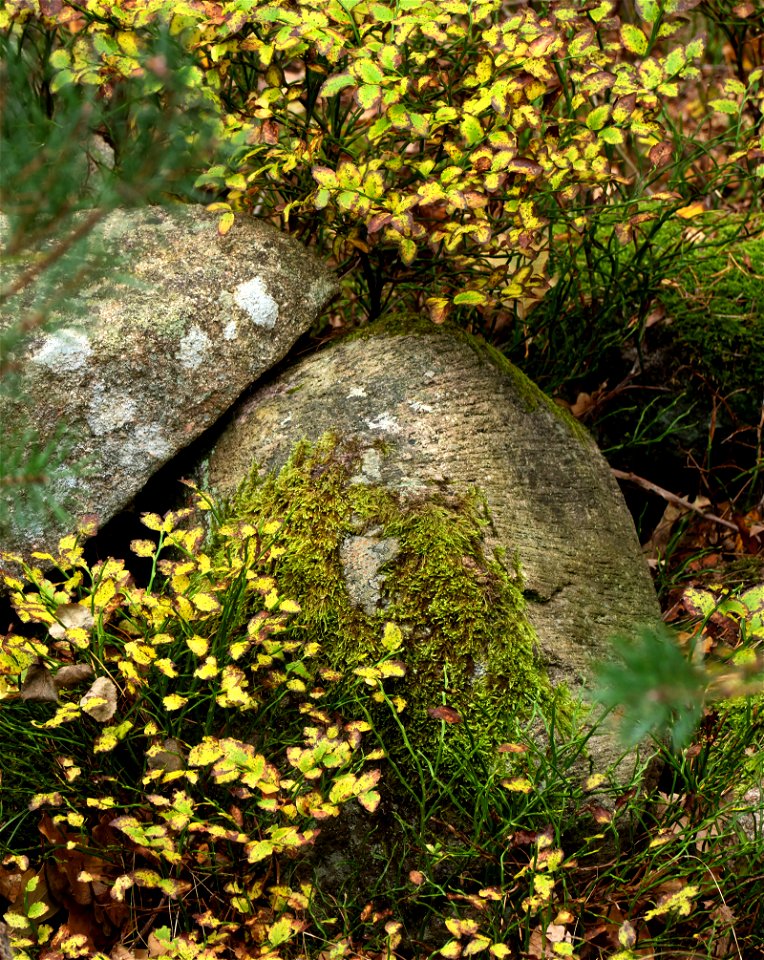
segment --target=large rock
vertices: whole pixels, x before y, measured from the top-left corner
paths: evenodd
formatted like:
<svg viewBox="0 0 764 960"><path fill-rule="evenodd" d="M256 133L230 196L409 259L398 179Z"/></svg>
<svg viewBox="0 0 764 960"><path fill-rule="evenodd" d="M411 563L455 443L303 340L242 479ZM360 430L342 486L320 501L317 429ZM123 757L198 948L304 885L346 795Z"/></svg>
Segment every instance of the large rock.
<svg viewBox="0 0 764 960"><path fill-rule="evenodd" d="M75 442L60 473L53 478L51 494L75 515L93 514L102 524L128 503L155 471L218 419L244 389L282 358L298 337L306 331L336 289L329 272L299 244L271 227L241 215L222 238L216 229L217 217L198 206L181 206L112 212L94 231L94 245L105 255L87 281L54 304L55 332L37 335L20 361L23 392L32 401L30 420L45 441L62 421ZM13 529L1 545L10 551L52 550L65 527L46 518L38 526ZM86 471L74 476L68 468L81 461ZM0 322L7 325L13 319L7 314ZM5 410L9 420L20 412Z"/></svg>
<svg viewBox="0 0 764 960"><path fill-rule="evenodd" d="M513 733L507 718L526 714L533 699L558 707L584 690L592 660L607 655L609 637L659 619L657 601L631 520L610 470L587 432L499 355L467 336L430 327L402 333L382 330L342 342L291 367L246 400L216 446L208 463L210 488L234 499L234 511L260 510L285 516L285 553L276 572L282 590L303 604L303 621L337 663L384 652L378 641L389 618L402 624L405 640L402 659L411 665L405 689L414 724L426 725L427 709L446 701L468 717L473 734L480 716L489 716L499 742ZM601 769L616 757L619 748L604 734L589 742L594 765ZM268 481L239 487L255 464ZM431 686L419 697L416 687L427 681Z"/></svg>

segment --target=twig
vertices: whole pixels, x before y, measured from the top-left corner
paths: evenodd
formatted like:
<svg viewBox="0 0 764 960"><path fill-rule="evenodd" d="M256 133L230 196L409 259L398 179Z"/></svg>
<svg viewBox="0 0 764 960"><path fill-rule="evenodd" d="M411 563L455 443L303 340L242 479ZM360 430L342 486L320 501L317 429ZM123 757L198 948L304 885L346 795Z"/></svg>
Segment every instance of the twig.
<svg viewBox="0 0 764 960"><path fill-rule="evenodd" d="M611 468L611 472L617 479L629 481L647 490L656 494L669 502L698 514L705 519L713 521L734 531L739 532L738 526L732 522L724 519L712 513L707 512L683 498L631 472L626 472Z"/></svg>
<svg viewBox="0 0 764 960"><path fill-rule="evenodd" d="M103 208L92 210L67 237L49 252L33 263L13 281L0 290L0 304L4 303L13 296L17 294L40 274L57 261L80 239L87 235L104 216L106 212Z"/></svg>

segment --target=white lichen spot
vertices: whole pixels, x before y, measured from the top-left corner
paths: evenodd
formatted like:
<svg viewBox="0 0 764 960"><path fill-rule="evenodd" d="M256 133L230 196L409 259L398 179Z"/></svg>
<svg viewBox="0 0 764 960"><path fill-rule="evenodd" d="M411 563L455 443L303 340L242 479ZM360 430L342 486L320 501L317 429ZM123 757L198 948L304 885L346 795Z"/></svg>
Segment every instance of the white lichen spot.
<svg viewBox="0 0 764 960"><path fill-rule="evenodd" d="M359 398L363 398L367 396L364 388L360 387L353 387L349 392L346 397L346 399Z"/></svg>
<svg viewBox="0 0 764 960"><path fill-rule="evenodd" d="M231 320L224 326L223 336L226 341L230 341L236 338L238 330L238 324L235 320Z"/></svg>
<svg viewBox="0 0 764 960"><path fill-rule="evenodd" d="M430 413L433 411L433 407L431 405L418 401L409 401L409 405L411 409L415 412L420 413Z"/></svg>
<svg viewBox="0 0 764 960"><path fill-rule="evenodd" d="M163 463L175 452L159 424L137 424L132 434L120 443L116 458L118 463L125 468L144 467L147 457Z"/></svg>
<svg viewBox="0 0 764 960"><path fill-rule="evenodd" d="M265 285L260 277L255 277L239 285L234 292L234 301L241 309L245 311L256 325L271 329L275 326L279 316L278 305L268 292Z"/></svg>
<svg viewBox="0 0 764 960"><path fill-rule="evenodd" d="M372 482L381 482L382 478L381 473L381 459L379 451L371 448L364 452L361 464L362 473Z"/></svg>
<svg viewBox="0 0 764 960"><path fill-rule="evenodd" d="M78 370L84 367L92 352L91 344L87 335L81 331L70 328L63 328L46 335L41 346L32 357L32 361L46 366L54 372L66 372Z"/></svg>
<svg viewBox="0 0 764 960"><path fill-rule="evenodd" d="M429 381L435 378L435 371L431 370L427 370L423 375L423 378L428 381Z"/></svg>
<svg viewBox="0 0 764 960"><path fill-rule="evenodd" d="M211 346L211 341L208 335L197 325L193 325L180 341L178 356L180 364L186 369L192 370L198 368L205 360Z"/></svg>
<svg viewBox="0 0 764 960"><path fill-rule="evenodd" d="M392 433L399 433L401 428L396 419L388 413L384 413L374 419L366 419L367 426L371 430L377 430Z"/></svg>
<svg viewBox="0 0 764 960"><path fill-rule="evenodd" d="M127 393L113 390L108 390L103 383L95 383L88 408L87 422L94 436L101 436L118 429L133 420L136 410L136 403Z"/></svg>

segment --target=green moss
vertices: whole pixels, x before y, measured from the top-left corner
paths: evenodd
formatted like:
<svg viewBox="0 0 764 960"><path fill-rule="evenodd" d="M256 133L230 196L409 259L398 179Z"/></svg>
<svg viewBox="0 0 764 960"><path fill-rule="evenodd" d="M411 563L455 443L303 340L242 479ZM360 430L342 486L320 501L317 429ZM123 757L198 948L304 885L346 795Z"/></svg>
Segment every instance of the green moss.
<svg viewBox="0 0 764 960"><path fill-rule="evenodd" d="M422 750L441 727L427 715L428 708L446 703L460 712L465 722L449 728L449 738L468 738L485 757L514 730L518 732L538 706L547 711L566 694L553 690L534 651L534 632L525 617L520 580L484 548L484 532L489 521L479 494L461 498L440 495L405 501L386 488L359 482L363 450L328 434L315 445L300 442L283 468L261 479L254 473L235 495L230 508L234 516L283 517L285 554L278 558L275 572L282 594L296 599L302 607L297 626L320 643L329 665L347 672L359 664L379 661L386 653L381 641L386 621L394 621L401 627L405 640L402 657L409 671L401 686L409 704L403 716L409 739ZM399 550L380 570L380 608L369 614L351 600L342 568L341 547L350 537L371 535L397 542Z"/></svg>

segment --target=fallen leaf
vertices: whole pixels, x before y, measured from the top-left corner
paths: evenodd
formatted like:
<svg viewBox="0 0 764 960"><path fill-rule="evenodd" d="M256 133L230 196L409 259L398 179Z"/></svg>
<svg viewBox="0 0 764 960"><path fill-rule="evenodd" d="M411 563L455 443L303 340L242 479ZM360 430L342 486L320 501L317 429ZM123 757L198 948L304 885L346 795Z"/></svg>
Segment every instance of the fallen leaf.
<svg viewBox="0 0 764 960"><path fill-rule="evenodd" d="M73 687L85 680L89 680L93 675L93 668L88 664L72 664L60 668L56 673L53 679L56 688L60 689Z"/></svg>
<svg viewBox="0 0 764 960"><path fill-rule="evenodd" d="M96 720L100 722L105 722L111 719L116 712L117 698L117 688L110 678L101 676L97 678L89 690L80 701L81 708Z"/></svg>
<svg viewBox="0 0 764 960"><path fill-rule="evenodd" d="M703 202L698 201L678 209L675 214L682 219L690 219L703 214L706 211Z"/></svg>
<svg viewBox="0 0 764 960"><path fill-rule="evenodd" d="M28 668L22 686L20 695L22 700L31 701L58 701L58 691L52 675L50 671L40 659Z"/></svg>
<svg viewBox="0 0 764 960"><path fill-rule="evenodd" d="M439 706L441 707L428 708L428 714L431 718L438 719L450 724L457 724L462 722L461 715L453 708L446 706Z"/></svg>
<svg viewBox="0 0 764 960"><path fill-rule="evenodd" d="M650 162L655 166L660 168L666 165L673 157L673 146L671 141L662 141L651 148L648 154Z"/></svg>
<svg viewBox="0 0 764 960"><path fill-rule="evenodd" d="M155 749L148 754L148 765L149 769L156 769L171 772L181 770L185 768L185 761L183 749L181 742L173 738L167 738L163 741L161 749Z"/></svg>
<svg viewBox="0 0 764 960"><path fill-rule="evenodd" d="M89 609L79 604L70 603L59 605L56 610L54 615L59 622L52 625L49 629L50 636L57 640L64 639L67 630L77 628L88 630L92 628L94 624L93 615Z"/></svg>

